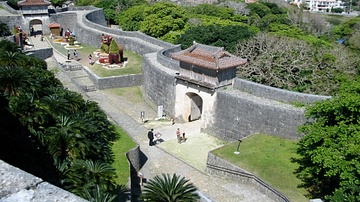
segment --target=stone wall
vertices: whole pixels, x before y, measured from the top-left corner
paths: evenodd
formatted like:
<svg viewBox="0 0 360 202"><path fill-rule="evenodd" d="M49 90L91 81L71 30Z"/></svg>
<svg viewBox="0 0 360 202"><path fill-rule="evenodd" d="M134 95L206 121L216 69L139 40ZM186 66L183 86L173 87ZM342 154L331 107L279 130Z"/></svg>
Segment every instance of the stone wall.
<svg viewBox="0 0 360 202"><path fill-rule="evenodd" d="M265 182L258 177L249 172L234 165L230 163L225 160L218 157L209 152L207 160L206 172L212 175L216 175L230 180L239 182L240 183L247 184L253 186L257 190L277 202L290 202L290 199L288 198L280 192L270 186Z"/></svg>
<svg viewBox="0 0 360 202"><path fill-rule="evenodd" d="M64 12L66 13L61 13L51 14L50 17L49 22L51 23L56 22L60 24L62 29L63 29L63 34L65 33L66 29L74 30L76 26L77 16L76 12ZM49 29L46 24L46 28L48 29L48 33L50 33L50 29ZM45 34L47 34L46 32Z"/></svg>
<svg viewBox="0 0 360 202"><path fill-rule="evenodd" d="M18 15L19 16L0 16L0 22L6 23L8 26L9 30L13 35L14 26L23 26L22 16Z"/></svg>
<svg viewBox="0 0 360 202"><path fill-rule="evenodd" d="M13 9L12 7L7 4L7 1L0 1L0 5L5 9L12 14L17 15L21 15L21 11Z"/></svg>
<svg viewBox="0 0 360 202"><path fill-rule="evenodd" d="M233 83L233 87L240 90L254 95L257 96L275 100L283 102L292 103L298 102L299 103L312 103L323 100L331 98L330 96L322 96L302 93L294 92L289 91L260 84L245 80L237 78L235 78Z"/></svg>
<svg viewBox="0 0 360 202"><path fill-rule="evenodd" d="M0 201L3 202L35 201L55 201L78 202L84 202L87 201L69 192L59 188L44 181L40 178L34 176L28 173L10 165L1 160L0 161Z"/></svg>
<svg viewBox="0 0 360 202"><path fill-rule="evenodd" d="M83 66L84 69L87 73L94 84L96 88L101 90L103 89L114 88L118 88L136 86L141 86L143 83L143 75L141 74L124 75L120 76L104 77L106 78L99 77L87 67Z"/></svg>
<svg viewBox="0 0 360 202"><path fill-rule="evenodd" d="M152 53L144 55L143 60L142 72L144 77L143 83L143 87L147 97L152 101L156 106L163 105L165 114L170 117L174 117L175 113L174 108L175 110L175 73L177 72L158 63L157 58L157 53Z"/></svg>
<svg viewBox="0 0 360 202"><path fill-rule="evenodd" d="M43 60L44 60L48 58L53 56L53 49L51 48L45 48L43 49L37 49L26 51L25 50L25 54L30 56L34 56Z"/></svg>
<svg viewBox="0 0 360 202"><path fill-rule="evenodd" d="M208 123L206 128L203 129L203 131L225 140L236 140L257 133L267 134L292 139L300 139L302 135L296 132L298 126L305 123L304 110L303 108L297 108L291 105L259 97L236 90L226 90L217 92L217 96L214 108L212 123Z"/></svg>
<svg viewBox="0 0 360 202"><path fill-rule="evenodd" d="M178 72L179 72L180 68L180 64L178 60L171 59L170 57L171 53L173 53L181 50L181 46L179 45L173 47L165 49L162 50L157 52L157 60L160 64Z"/></svg>

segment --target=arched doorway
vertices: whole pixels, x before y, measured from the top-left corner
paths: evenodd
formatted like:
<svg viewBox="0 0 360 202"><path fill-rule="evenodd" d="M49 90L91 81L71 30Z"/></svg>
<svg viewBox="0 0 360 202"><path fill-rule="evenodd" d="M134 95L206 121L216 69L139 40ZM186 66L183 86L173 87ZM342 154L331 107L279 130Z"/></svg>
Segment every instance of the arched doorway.
<svg viewBox="0 0 360 202"><path fill-rule="evenodd" d="M29 28L30 34L31 36L42 35L43 33L42 21L38 19L33 19L32 21L31 19L29 26L30 26Z"/></svg>
<svg viewBox="0 0 360 202"><path fill-rule="evenodd" d="M185 103L188 103L187 108L186 106L189 115L188 116L188 120L189 122L197 120L201 118L202 113L203 101L201 97L198 94L194 93L186 93L186 95L188 102Z"/></svg>

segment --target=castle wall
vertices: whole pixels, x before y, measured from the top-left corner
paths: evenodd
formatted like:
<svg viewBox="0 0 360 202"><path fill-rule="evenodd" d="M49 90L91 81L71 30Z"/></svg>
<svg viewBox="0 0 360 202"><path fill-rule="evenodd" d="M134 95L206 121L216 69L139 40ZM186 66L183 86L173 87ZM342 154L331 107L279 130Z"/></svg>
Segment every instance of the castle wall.
<svg viewBox="0 0 360 202"><path fill-rule="evenodd" d="M324 96L309 94L294 92L289 91L260 84L249 81L243 79L235 78L233 84L234 88L242 91L247 92L256 96L262 97L288 103L293 103L297 102L302 103L312 103L331 98L330 96Z"/></svg>
<svg viewBox="0 0 360 202"><path fill-rule="evenodd" d="M175 110L175 74L177 71L168 68L162 65L157 61L156 57L157 53L150 53L152 54L147 54L143 56L143 64L142 69L143 77L143 87L146 95L156 106L163 105L165 114L170 117L174 117L175 113L174 108Z"/></svg>
<svg viewBox="0 0 360 202"><path fill-rule="evenodd" d="M19 25L23 27L23 17L21 15L17 15L15 16L0 16L0 22L2 22L7 24L9 29L12 34L14 34L13 32L14 26L19 26Z"/></svg>
<svg viewBox="0 0 360 202"><path fill-rule="evenodd" d="M62 32L63 36L66 30L66 29L75 30L76 24L77 15L76 12L66 12L62 13L52 14L50 16L49 23L57 22L62 26L59 28L63 28L63 34ZM48 25L46 25L48 32L46 32L46 34L50 34L50 30L48 27Z"/></svg>
<svg viewBox="0 0 360 202"><path fill-rule="evenodd" d="M217 96L214 108L214 115L211 123L208 123L206 128L203 129L203 131L226 140L236 140L257 133L267 134L282 137L289 139L301 139L301 134L297 133L297 127L305 122L304 112L304 108L297 108L291 105L254 96L250 94L242 92L238 90L225 90L217 92Z"/></svg>

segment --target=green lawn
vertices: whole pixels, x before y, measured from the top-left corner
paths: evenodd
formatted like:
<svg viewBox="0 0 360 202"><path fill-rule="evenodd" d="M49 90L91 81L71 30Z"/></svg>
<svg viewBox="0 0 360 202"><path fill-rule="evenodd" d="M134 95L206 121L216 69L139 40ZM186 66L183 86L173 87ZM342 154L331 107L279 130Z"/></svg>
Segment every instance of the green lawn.
<svg viewBox="0 0 360 202"><path fill-rule="evenodd" d="M142 61L142 57L139 55L130 51L128 51L124 50L124 58L127 58L127 63L124 68L112 69L107 69L102 67L102 65L87 65L95 74L101 77L105 77L116 76L132 74L140 74L141 72Z"/></svg>
<svg viewBox="0 0 360 202"><path fill-rule="evenodd" d="M126 97L126 100L132 103L139 103L144 101L143 95L139 86L131 86L133 87L115 88L107 89L103 90L117 96Z"/></svg>
<svg viewBox="0 0 360 202"><path fill-rule="evenodd" d="M89 65L88 62L88 55L90 54L94 55L93 56L94 61L96 58L93 53L96 50L100 49L100 44L99 42L99 47L95 47L89 46L85 44L79 44L79 49L77 49L77 50L79 54L79 62L83 65L89 67L97 76L102 77L118 76L122 75L135 74L140 74L141 72L142 60L142 56L130 51L124 50L124 55L123 55L127 60L126 66L122 68L108 69L99 64ZM59 43L54 43L52 39L48 39L53 47L57 50L64 55L67 55L67 51L64 47L64 46ZM70 50L71 54L73 53L73 50Z"/></svg>
<svg viewBox="0 0 360 202"><path fill-rule="evenodd" d="M116 170L117 177L117 183L121 185L126 185L128 182L130 174L129 165L128 161L126 157L125 153L136 146L136 143L132 140L130 136L118 126L116 126L116 131L120 134L120 138L115 142L113 146L114 160L113 166Z"/></svg>
<svg viewBox="0 0 360 202"><path fill-rule="evenodd" d="M236 155L234 153L239 142L235 142L213 151L213 154L218 156L254 174L285 195L290 198L291 201L302 202L306 202L310 200L305 197L306 191L296 187L302 182L295 176L294 172L297 167L297 164L291 162L291 158L296 157L296 150L297 146L295 141L287 140L280 138L267 135L254 135L244 139L240 146L240 154Z"/></svg>

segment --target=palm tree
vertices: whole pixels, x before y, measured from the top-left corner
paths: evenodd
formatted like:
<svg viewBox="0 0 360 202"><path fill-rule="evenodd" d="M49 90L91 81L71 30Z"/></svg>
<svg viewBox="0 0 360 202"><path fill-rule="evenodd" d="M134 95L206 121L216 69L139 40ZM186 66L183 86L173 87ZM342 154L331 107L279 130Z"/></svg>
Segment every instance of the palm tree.
<svg viewBox="0 0 360 202"><path fill-rule="evenodd" d="M13 96L11 95L16 95L19 89L19 88L24 87L29 84L28 83L29 79L28 72L22 68L16 67L7 67L1 66L0 69L0 91L3 91L6 95Z"/></svg>
<svg viewBox="0 0 360 202"><path fill-rule="evenodd" d="M26 56L23 54L19 52L13 52L6 50L2 50L2 52L0 52L0 65L5 66L11 67L15 67L24 66L26 60Z"/></svg>
<svg viewBox="0 0 360 202"><path fill-rule="evenodd" d="M144 187L143 193L142 193L141 197L144 201L151 202L194 202L199 200L200 196L196 193L197 189L195 186L183 177L174 174L171 178L169 174L162 174L162 177L156 176L147 183Z"/></svg>
<svg viewBox="0 0 360 202"><path fill-rule="evenodd" d="M76 194L83 195L86 199L91 200L89 199L100 197L104 199L111 199L115 195L117 187L115 181L116 175L115 170L110 164L99 161L93 161L88 159L86 160L79 160L73 161L71 167L67 169L64 173L65 174L64 185L74 193ZM84 190L88 190L88 193L84 193Z"/></svg>

